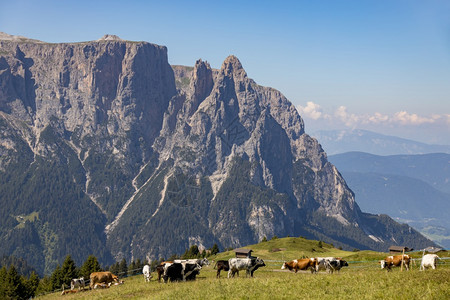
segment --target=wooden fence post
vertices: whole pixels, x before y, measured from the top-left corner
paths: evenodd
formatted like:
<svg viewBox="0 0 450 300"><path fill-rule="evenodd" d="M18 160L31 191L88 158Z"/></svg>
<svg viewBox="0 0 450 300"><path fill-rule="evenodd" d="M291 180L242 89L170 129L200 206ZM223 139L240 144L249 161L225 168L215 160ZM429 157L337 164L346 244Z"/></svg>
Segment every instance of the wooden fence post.
<svg viewBox="0 0 450 300"><path fill-rule="evenodd" d="M402 252L401 267L401 271L403 271L404 257L405 250L404 247Z"/></svg>

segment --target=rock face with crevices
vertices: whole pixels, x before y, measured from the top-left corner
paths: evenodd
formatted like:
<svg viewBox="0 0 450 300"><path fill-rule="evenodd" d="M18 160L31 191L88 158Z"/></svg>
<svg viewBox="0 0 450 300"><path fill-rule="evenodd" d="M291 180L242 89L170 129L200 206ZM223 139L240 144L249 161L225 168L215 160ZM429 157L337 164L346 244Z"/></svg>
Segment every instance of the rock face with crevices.
<svg viewBox="0 0 450 300"><path fill-rule="evenodd" d="M322 240L348 248L385 250L391 244L408 242L408 246L421 247L433 244L406 225L399 225L386 216L375 216L361 212L350 190L336 168L330 163L318 142L305 133L303 121L293 105L277 90L257 85L247 74L237 57L228 56L219 70L212 69L206 61L198 60L193 67L168 65L167 48L148 43L124 41L110 34L94 42L51 44L3 35L0 45L0 202L3 208L0 220L0 241L9 245L0 249L1 254L22 256L43 272L49 273L69 253L79 265L93 253L106 265L115 259L156 258L182 252L192 244L209 248L216 242L221 247L236 247L257 242L264 237L298 235Z"/></svg>

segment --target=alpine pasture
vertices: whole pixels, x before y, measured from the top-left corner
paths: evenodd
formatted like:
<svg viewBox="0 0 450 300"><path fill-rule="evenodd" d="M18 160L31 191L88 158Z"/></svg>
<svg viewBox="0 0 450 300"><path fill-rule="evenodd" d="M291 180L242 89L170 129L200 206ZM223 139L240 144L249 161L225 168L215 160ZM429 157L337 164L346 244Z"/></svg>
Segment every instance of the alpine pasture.
<svg viewBox="0 0 450 300"><path fill-rule="evenodd" d="M325 243L298 238L280 238L245 247L253 250L253 255L263 258L267 266L259 269L254 273L254 278L246 277L245 272L241 272L239 277L228 279L226 271L221 273L221 278L217 279L213 260L227 259L235 256L233 251L220 253L214 257L210 257L211 265L203 268L196 281L159 283L155 271L150 282L145 282L143 275L123 278L125 284L101 290L88 290L62 296L60 291L39 297L43 299L199 299L450 299L450 260L442 259L436 270L419 271L421 252L408 253L415 259L412 265L412 270L408 271L395 268L390 272L381 269L378 261L389 254L370 251L358 251L352 252L339 250ZM339 273L331 274L324 272L312 274L308 271L295 273L280 269L283 262L304 257L323 257L332 256L341 257L349 263L349 267L344 267ZM437 254L442 258L450 256L448 251Z"/></svg>

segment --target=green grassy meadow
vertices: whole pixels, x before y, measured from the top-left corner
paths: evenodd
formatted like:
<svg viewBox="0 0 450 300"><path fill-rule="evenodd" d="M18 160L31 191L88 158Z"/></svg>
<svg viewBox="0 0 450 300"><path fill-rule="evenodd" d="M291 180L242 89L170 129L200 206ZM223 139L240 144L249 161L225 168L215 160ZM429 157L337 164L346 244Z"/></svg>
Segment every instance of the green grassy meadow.
<svg viewBox="0 0 450 300"><path fill-rule="evenodd" d="M253 255L262 257L265 261L267 266L256 270L254 278L245 278L245 272L241 272L240 277L230 279L226 279L226 273L222 272L220 279L215 278L217 272L213 268L213 264L203 268L196 281L168 283L159 283L156 279L156 273L152 273L153 277L151 282L145 282L142 275L124 278L125 284L102 290L92 290L61 296L60 292L42 296L41 299L172 299L450 299L450 261L439 264L437 270L419 271L419 261L412 266L412 271L400 271L399 267L390 272L381 269L376 261L388 254L369 251L349 252L336 249L324 243L322 248L317 247L319 241L310 241L299 238L284 238L246 247L254 250ZM282 260L291 260L303 256L341 256L349 262L349 267L344 267L339 274L328 274L324 271L313 275L309 271L296 273L281 270ZM234 256L233 251L218 254L214 259L224 259ZM438 254L442 257L449 257L449 252ZM416 253L412 256L421 257L421 253ZM273 252L274 248L283 249Z"/></svg>

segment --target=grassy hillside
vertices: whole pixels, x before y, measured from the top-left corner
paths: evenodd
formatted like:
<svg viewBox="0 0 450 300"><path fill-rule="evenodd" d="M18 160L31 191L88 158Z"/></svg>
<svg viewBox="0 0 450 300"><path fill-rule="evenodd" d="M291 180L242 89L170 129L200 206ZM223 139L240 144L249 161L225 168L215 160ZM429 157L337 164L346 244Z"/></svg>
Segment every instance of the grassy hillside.
<svg viewBox="0 0 450 300"><path fill-rule="evenodd" d="M318 248L318 241L312 241L301 238L282 238L245 247L254 250L254 255L259 256L266 260L267 266L256 271L254 278L246 278L242 271L240 278L226 279L226 273L222 273L220 279L215 278L217 272L213 268L213 264L202 269L201 273L197 280L192 282L166 283L158 283L154 277L150 283L145 283L142 275L125 278L125 284L118 286L114 286L108 289L87 291L74 294L65 295L63 299L121 299L125 298L142 299L170 299L174 298L189 299L290 299L296 298L305 299L361 299L362 294L364 299L450 299L450 263L440 264L436 270L419 271L417 262L413 267L412 271L407 272L396 269L389 273L380 269L377 260L387 254L370 251L350 252L337 249L324 243L322 248ZM324 272L317 274L312 274L305 272L294 273L281 270L281 258L288 260L308 256L335 256L343 256L349 263L349 267L343 268L339 274L328 274ZM224 259L235 256L232 250L218 254L214 259ZM60 299L60 292L40 297L44 300ZM449 256L448 252L439 255L442 257ZM273 252L274 248L287 250ZM420 253L415 253L414 257L420 257Z"/></svg>
<svg viewBox="0 0 450 300"><path fill-rule="evenodd" d="M354 253L352 252L340 250L335 248L331 245L321 242L322 246L321 248L318 240L309 240L301 237L297 238L291 237L279 238L270 240L257 244L244 247L253 250L252 255L260 257L265 260L275 260L279 261L290 260L306 257L313 257L330 256L343 257ZM224 259L228 259L235 256L234 250L220 253L214 258L215 260Z"/></svg>

